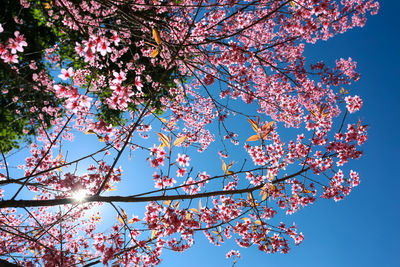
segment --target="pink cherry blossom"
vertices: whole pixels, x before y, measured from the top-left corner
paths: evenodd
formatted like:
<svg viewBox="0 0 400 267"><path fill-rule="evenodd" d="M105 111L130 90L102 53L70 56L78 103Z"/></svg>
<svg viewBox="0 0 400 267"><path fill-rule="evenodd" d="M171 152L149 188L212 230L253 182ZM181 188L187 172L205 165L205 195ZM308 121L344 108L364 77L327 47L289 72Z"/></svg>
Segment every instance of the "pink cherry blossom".
<svg viewBox="0 0 400 267"><path fill-rule="evenodd" d="M188 167L189 165L190 158L185 154L182 154L182 156L179 152L178 155L176 162L180 165L178 166L186 167L184 166Z"/></svg>
<svg viewBox="0 0 400 267"><path fill-rule="evenodd" d="M97 46L97 51L100 52L101 55L104 56L108 53L111 53L112 51L110 47L109 46L110 43L107 40L103 39L102 39L100 43Z"/></svg>
<svg viewBox="0 0 400 267"><path fill-rule="evenodd" d="M352 113L356 112L356 111L360 110L363 104L363 102L361 98L359 96L355 95L356 96L347 96L345 99L346 103L346 107L349 112Z"/></svg>
<svg viewBox="0 0 400 267"><path fill-rule="evenodd" d="M7 51L4 53L2 53L1 57L5 63L16 63L20 62L18 60L18 56L12 54Z"/></svg>
<svg viewBox="0 0 400 267"><path fill-rule="evenodd" d="M62 69L61 70L61 74L57 76L63 80L66 80L70 78L74 75L74 71L72 67L68 68L68 70Z"/></svg>
<svg viewBox="0 0 400 267"><path fill-rule="evenodd" d="M14 54L15 54L18 52L22 52L24 51L23 47L26 46L27 46L27 44L23 36L24 35L20 35L19 31L14 31L15 39L10 38L8 42L8 44L7 48L11 49L11 53Z"/></svg>
<svg viewBox="0 0 400 267"><path fill-rule="evenodd" d="M142 91L143 86L142 81L140 76L136 76L135 79L135 85L138 91Z"/></svg>
<svg viewBox="0 0 400 267"><path fill-rule="evenodd" d="M112 81L112 83L116 84L120 84L124 81L126 80L126 73L122 71L118 72L120 73L114 71L113 74L114 78L115 77Z"/></svg>

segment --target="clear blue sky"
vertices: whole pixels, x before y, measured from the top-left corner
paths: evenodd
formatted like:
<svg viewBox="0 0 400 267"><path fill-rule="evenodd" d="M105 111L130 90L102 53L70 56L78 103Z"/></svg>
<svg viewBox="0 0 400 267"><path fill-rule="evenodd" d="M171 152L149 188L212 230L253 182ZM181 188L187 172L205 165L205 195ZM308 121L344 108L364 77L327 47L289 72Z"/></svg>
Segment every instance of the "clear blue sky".
<svg viewBox="0 0 400 267"><path fill-rule="evenodd" d="M363 97L364 107L357 115L370 125L368 142L364 146L364 155L360 160L351 162L352 167L360 171L362 182L344 201L336 203L331 200L321 200L286 219L287 223L294 220L305 236L304 242L286 255L265 255L256 248L240 249L243 258L234 266L303 267L340 266L338 267L377 266L386 267L399 266L398 256L400 233L398 229L400 225L399 205L400 201L400 138L399 113L400 88L398 80L400 73L399 17L400 3L394 0L380 0L381 7L378 15L369 18L365 27L351 30L326 42L318 42L316 46L308 47L307 54L310 59L322 59L333 64L335 59L352 57L358 64L358 70L362 75L361 80L351 86L353 92ZM185 253L166 252L163 256L164 261L160 266L186 267L207 266L231 266L231 261L225 260L225 255L231 248L238 249L233 243L227 243L221 247L214 247L199 234L195 245Z"/></svg>

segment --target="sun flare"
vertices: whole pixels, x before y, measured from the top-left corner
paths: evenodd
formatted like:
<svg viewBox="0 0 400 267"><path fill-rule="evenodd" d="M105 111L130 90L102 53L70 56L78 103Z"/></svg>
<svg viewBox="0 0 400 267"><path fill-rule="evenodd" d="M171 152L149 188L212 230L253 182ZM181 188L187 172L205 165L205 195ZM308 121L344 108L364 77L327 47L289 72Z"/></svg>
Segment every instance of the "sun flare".
<svg viewBox="0 0 400 267"><path fill-rule="evenodd" d="M72 198L78 202L82 202L87 196L88 194L88 190L84 189L79 189L81 190L78 190L72 194Z"/></svg>

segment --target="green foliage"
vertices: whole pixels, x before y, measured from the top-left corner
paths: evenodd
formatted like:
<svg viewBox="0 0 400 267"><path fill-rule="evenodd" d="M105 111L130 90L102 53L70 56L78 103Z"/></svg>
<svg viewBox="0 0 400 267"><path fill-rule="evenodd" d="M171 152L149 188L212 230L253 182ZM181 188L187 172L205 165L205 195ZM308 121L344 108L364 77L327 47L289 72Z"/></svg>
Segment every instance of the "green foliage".
<svg viewBox="0 0 400 267"><path fill-rule="evenodd" d="M0 34L0 42L5 45L9 38L14 38L14 32L18 31L23 34L28 46L24 48L24 53L19 53L19 63L14 65L18 70L11 68L11 66L1 61L0 68L0 85L2 93L0 99L1 110L0 113L0 148L2 152L7 152L14 148L18 148L21 141L27 141L30 135L34 134L37 128L47 124L50 125L51 117L41 110L45 107L56 107L60 104L51 93L45 91L42 85L35 82L32 77L33 73L47 72L43 59L44 50L54 45L57 38L38 16L38 9L33 8L29 9L24 9L12 0L1 0L0 18L0 22L3 26L4 32ZM36 62L37 70L33 70L28 66L32 62ZM24 22L18 25L14 20L15 17ZM35 120L41 114L43 121Z"/></svg>
<svg viewBox="0 0 400 267"><path fill-rule="evenodd" d="M0 115L0 143L2 152L7 152L14 148L17 148L19 143L29 140L29 136L34 135L39 127L50 127L53 117L42 111L43 108L54 107L62 108L62 100L56 98L52 93L45 90L45 86L33 80L32 74L44 73L51 77L50 69L59 68L89 69L90 73L87 78L87 87L101 75L110 80L113 71L118 71L122 68L118 63L110 60L109 56L104 57L104 68L91 68L89 64L76 54L75 49L76 44L89 39L88 25L80 25L80 30L71 30L62 23L62 19L55 20L49 16L49 8L55 13L59 13L61 7L53 5L51 1L37 0L30 0L30 8L23 8L12 0L0 0L2 8L0 12L0 22L3 26L5 31L0 35L0 42L6 44L8 39L14 37L14 32L18 31L23 34L28 44L23 53L19 53L19 63L15 64L18 70L17 72L7 64L0 62L0 85L3 92L0 101L2 108ZM160 65L154 66L151 62L151 58L140 56L138 60L134 55L137 54L141 55L141 51L136 45L137 41L142 41L143 33L140 29L135 27L123 29L131 32L131 39L125 41L122 45L127 46L128 50L119 60L119 62L139 64L146 67L141 77L151 76L151 80L161 84L160 88L156 90L152 87L152 83L142 79L143 85L143 100L150 103L151 108L159 115L163 112L161 97L170 97L169 89L175 86L174 79L184 80L184 77L179 77L175 68L167 70ZM112 94L112 90L107 86L99 91L87 93L101 102L99 110L92 110L99 120L103 120L108 124L118 126L125 122L126 117L122 111L111 109L105 101ZM115 17L111 16L103 21L106 34L111 38L111 31L120 32L121 30L115 21ZM136 74L132 71L127 73L127 78L124 82L123 86L130 86L136 91L135 82ZM144 18L168 16L156 14L156 10L145 10L139 15ZM56 65L47 58L46 49L56 47L52 55L59 58ZM129 102L128 111L136 111L137 105ZM121 10L130 11L129 5L119 5ZM32 62L36 62L37 70L33 70L28 66ZM23 20L22 24L15 23L14 17ZM89 91L89 87L79 89ZM83 15L91 15L81 11ZM74 1L77 5L81 1ZM161 22L167 21L166 17Z"/></svg>

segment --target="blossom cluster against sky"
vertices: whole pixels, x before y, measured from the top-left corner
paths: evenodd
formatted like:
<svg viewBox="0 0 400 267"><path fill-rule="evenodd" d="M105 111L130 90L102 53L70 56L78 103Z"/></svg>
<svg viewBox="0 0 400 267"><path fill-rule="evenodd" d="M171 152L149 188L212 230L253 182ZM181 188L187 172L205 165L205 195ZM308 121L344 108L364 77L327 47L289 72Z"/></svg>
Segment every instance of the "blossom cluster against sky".
<svg viewBox="0 0 400 267"><path fill-rule="evenodd" d="M398 210L400 181L400 139L399 112L400 88L398 80L400 69L400 62L398 18L400 2L391 0L382 0L378 15L369 17L365 27L351 30L326 42L319 42L315 45L306 49L309 62L323 60L333 65L336 59L352 57L357 63L357 70L361 75L361 80L350 86L351 93L359 95L363 98L364 104L362 110L355 115L369 125L369 138L364 148L364 155L360 160L351 162L352 167L358 170L361 176L361 184L345 200L335 203L331 200L322 200L285 219L288 223L292 218L306 237L300 247L294 247L289 254L266 255L255 248L241 249L232 242L227 242L224 246L216 247L199 235L193 248L181 254L173 252L165 252L162 267L171 266L180 267L187 266L196 267L231 266L233 261L225 258L226 253L232 249L241 251L241 259L237 259L236 267L249 266L288 267L317 267L376 266L389 267L398 265L399 237L398 224L400 217Z"/></svg>

